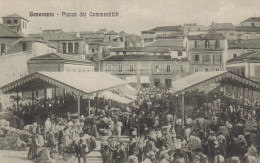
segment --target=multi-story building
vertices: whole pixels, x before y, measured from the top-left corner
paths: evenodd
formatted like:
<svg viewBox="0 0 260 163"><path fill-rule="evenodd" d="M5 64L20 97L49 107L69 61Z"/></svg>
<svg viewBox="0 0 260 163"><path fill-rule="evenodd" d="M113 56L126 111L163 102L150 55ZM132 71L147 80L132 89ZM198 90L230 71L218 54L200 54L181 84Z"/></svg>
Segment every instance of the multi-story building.
<svg viewBox="0 0 260 163"><path fill-rule="evenodd" d="M212 23L211 27L209 30L209 31L213 31L221 34L225 36L227 40L234 40L241 39L245 40L252 39L260 39L260 27L258 26L235 26L231 23Z"/></svg>
<svg viewBox="0 0 260 163"><path fill-rule="evenodd" d="M227 61L227 70L228 70L239 75L250 79L255 81L260 82L260 52L258 51L250 51L252 52L245 53L241 55Z"/></svg>
<svg viewBox="0 0 260 163"><path fill-rule="evenodd" d="M193 24L184 24L182 28L184 36L185 35L194 35L203 34L207 32L206 28L207 30L207 28L202 25L198 25L195 23L191 23Z"/></svg>
<svg viewBox="0 0 260 163"><path fill-rule="evenodd" d="M47 34L47 33L43 35L43 38L47 40L52 43L56 48L57 46L57 52L60 53L65 54L82 56L84 59L85 55L86 54L87 54L89 49L87 44L84 38L81 38L78 32L61 32L63 31L55 33L49 34Z"/></svg>
<svg viewBox="0 0 260 163"><path fill-rule="evenodd" d="M21 35L27 35L28 33L28 29L29 21L23 17L17 14L13 14L6 16L2 17L3 20L3 24L8 28L16 32Z"/></svg>
<svg viewBox="0 0 260 163"><path fill-rule="evenodd" d="M252 39L248 40L244 40L240 39L238 40L228 40L228 47L227 56L227 60L229 60L233 58L235 58L245 53L247 53L253 51L260 50L260 39L256 40Z"/></svg>
<svg viewBox="0 0 260 163"><path fill-rule="evenodd" d="M260 27L260 17L251 17L245 20L240 23L241 26L247 26L256 27Z"/></svg>
<svg viewBox="0 0 260 163"><path fill-rule="evenodd" d="M167 87L171 87L171 82L188 74L189 72L189 64L187 58L182 53L185 53L185 51L181 51L181 57L178 55L179 49L177 50L172 49L171 51L157 53L157 49L149 49L149 47L132 47L130 48L123 48L111 49L111 55L103 59L103 71L116 75L121 78L131 83L139 83L145 85L150 84L148 85L153 86L166 85ZM178 51L176 56L175 52Z"/></svg>
<svg viewBox="0 0 260 163"><path fill-rule="evenodd" d="M158 39L156 38L165 37L170 37L168 36L175 37L182 37L183 35L182 27L180 26L161 26L163 27L158 27L148 30L142 31L141 34L142 42L142 46L146 46L148 44Z"/></svg>
<svg viewBox="0 0 260 163"><path fill-rule="evenodd" d="M207 33L209 34L194 35L186 36L184 40L185 47L186 47L190 64L190 73L202 71L220 71L225 70L225 64L227 52L227 41L223 35L222 34L212 33Z"/></svg>

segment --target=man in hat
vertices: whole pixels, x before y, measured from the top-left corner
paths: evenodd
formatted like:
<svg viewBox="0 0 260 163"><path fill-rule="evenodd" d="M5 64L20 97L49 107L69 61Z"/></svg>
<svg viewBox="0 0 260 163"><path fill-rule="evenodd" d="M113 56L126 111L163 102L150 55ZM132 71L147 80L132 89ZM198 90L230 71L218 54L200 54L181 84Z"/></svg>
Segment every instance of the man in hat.
<svg viewBox="0 0 260 163"><path fill-rule="evenodd" d="M81 163L81 158L82 158L84 163L86 163L86 155L88 151L88 148L86 142L83 141L83 139L80 139L78 144L76 148L76 155L78 158L78 163Z"/></svg>

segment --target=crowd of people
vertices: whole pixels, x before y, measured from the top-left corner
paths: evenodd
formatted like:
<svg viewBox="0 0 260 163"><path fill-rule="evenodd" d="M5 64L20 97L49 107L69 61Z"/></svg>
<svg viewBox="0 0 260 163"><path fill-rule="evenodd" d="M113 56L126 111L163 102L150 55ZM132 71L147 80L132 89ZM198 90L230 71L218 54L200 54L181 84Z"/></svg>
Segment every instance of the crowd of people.
<svg viewBox="0 0 260 163"><path fill-rule="evenodd" d="M260 122L257 129L256 113L254 109L247 108L244 102L232 100L220 93L211 93L207 94L194 91L186 94L185 98L188 104L192 105L193 110L185 113L184 122L181 118L182 112L179 98L172 94L170 90L154 89L140 90L137 100L130 106L123 108L119 111L113 112L107 107L99 112L99 117L101 117L101 122L98 126L105 135L105 140L103 140L101 153L103 157L104 162L109 163L135 162L152 163L198 162L223 163L227 161L256 162L258 158L258 153L260 145ZM130 141L127 145L120 139L121 133L130 136ZM117 134L116 138L112 136Z"/></svg>
<svg viewBox="0 0 260 163"><path fill-rule="evenodd" d="M61 118L55 111L60 112L60 108L64 107L64 99L48 99L46 103L41 100L36 100L33 106L29 103L25 105L20 105L14 112L15 121L11 125L32 134L29 147L28 156L29 159L36 159L39 155L39 149L46 148L51 149L48 157L53 158L53 153L57 152L58 154L69 153L77 156L79 163L83 158L83 162L86 162L86 154L96 148L96 138L101 136L101 155L105 163L122 163L126 162L135 163L180 163L184 162L207 163L219 163L233 161L248 162L253 163L257 161L260 147L260 122L257 122L256 110L260 103L260 99L255 99L251 101L247 98L241 97L236 100L233 96L227 97L222 93L214 92L206 93L195 91L185 92L185 115L183 119L183 113L180 96L172 94L171 90L154 88L140 88L136 100L130 104L119 108L113 108L110 103L105 103L103 99L101 104L97 104L92 116L85 117L83 116L79 119ZM129 137L130 141L122 139L122 135Z"/></svg>

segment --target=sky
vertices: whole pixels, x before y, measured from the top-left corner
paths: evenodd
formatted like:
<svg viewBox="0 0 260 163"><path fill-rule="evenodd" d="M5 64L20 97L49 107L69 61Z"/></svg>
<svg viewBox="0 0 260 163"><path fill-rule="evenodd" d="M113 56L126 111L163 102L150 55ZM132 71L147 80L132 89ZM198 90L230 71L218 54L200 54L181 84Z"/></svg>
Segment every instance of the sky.
<svg viewBox="0 0 260 163"><path fill-rule="evenodd" d="M237 24L246 19L253 16L260 16L260 0L0 0L0 15L1 17L16 13L29 20L29 33L37 33L45 29L64 29L67 31L95 31L104 28L118 32L123 30L128 33L140 34L140 31L147 30L158 26L181 25L185 23L195 23L208 26L213 22L218 23L230 23ZM119 12L119 17L98 17L90 17L88 12ZM29 17L29 12L33 12L37 13L42 12L53 12L58 15L50 18L38 17ZM67 18L61 16L61 12L74 13L86 12L88 16L83 18L79 17Z"/></svg>

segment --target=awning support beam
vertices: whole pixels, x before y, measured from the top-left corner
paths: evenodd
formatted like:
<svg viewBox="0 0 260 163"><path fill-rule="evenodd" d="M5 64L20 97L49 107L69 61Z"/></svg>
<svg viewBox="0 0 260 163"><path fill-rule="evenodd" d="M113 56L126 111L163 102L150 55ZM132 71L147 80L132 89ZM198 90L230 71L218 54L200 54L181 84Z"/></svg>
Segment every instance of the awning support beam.
<svg viewBox="0 0 260 163"><path fill-rule="evenodd" d="M78 112L78 119L80 119L80 100L81 98L78 94L77 98L77 102Z"/></svg>

